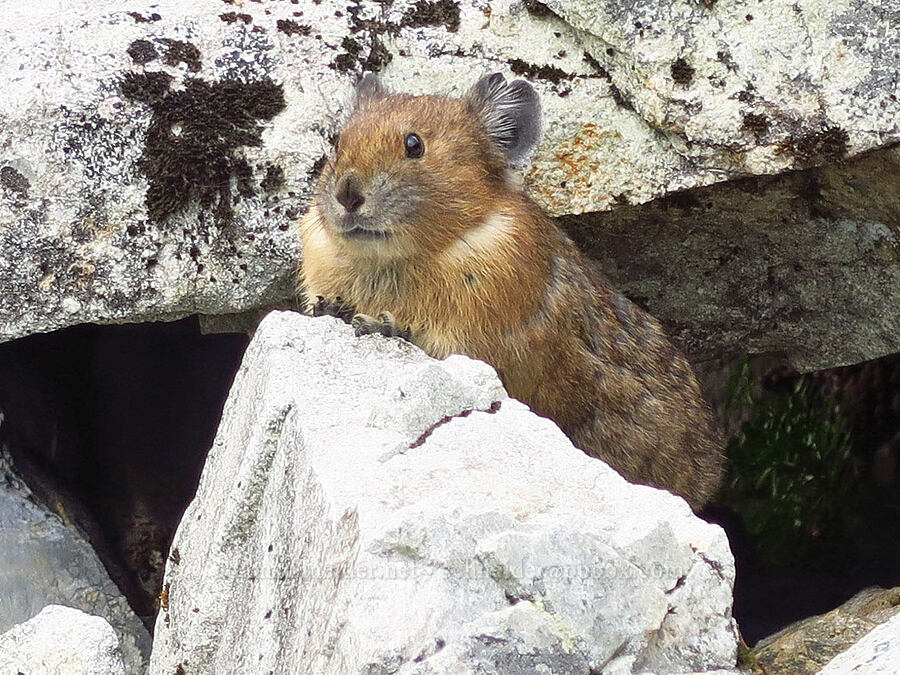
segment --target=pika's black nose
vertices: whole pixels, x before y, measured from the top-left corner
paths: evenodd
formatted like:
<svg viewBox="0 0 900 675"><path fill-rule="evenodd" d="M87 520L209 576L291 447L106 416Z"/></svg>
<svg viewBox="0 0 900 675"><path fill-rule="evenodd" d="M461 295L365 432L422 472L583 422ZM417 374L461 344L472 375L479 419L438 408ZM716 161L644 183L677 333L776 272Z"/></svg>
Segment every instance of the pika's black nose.
<svg viewBox="0 0 900 675"><path fill-rule="evenodd" d="M362 191L361 181L353 175L349 175L342 178L339 182L336 190L335 197L340 204L350 213L356 212L365 201Z"/></svg>

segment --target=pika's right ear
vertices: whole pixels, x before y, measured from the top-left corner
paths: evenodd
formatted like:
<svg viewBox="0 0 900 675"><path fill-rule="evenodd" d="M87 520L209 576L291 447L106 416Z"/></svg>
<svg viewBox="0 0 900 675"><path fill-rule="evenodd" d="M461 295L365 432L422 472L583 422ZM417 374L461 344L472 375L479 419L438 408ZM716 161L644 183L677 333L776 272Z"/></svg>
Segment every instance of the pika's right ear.
<svg viewBox="0 0 900 675"><path fill-rule="evenodd" d="M372 73L368 73L359 81L355 89L354 104L355 107L368 101L379 99L387 95L388 93L376 76Z"/></svg>
<svg viewBox="0 0 900 675"><path fill-rule="evenodd" d="M494 73L479 80L464 97L470 107L482 120L492 141L505 155L510 166L519 166L525 162L537 145L541 130L541 110L539 97L530 84L522 79L507 83L502 73Z"/></svg>

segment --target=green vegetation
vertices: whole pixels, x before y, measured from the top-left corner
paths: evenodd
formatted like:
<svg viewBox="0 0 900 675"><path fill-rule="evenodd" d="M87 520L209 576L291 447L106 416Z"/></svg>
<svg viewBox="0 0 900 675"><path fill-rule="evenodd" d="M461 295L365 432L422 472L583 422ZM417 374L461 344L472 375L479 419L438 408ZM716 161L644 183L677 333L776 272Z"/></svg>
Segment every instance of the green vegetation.
<svg viewBox="0 0 900 675"><path fill-rule="evenodd" d="M768 565L802 564L807 567L830 567L844 563L852 554L854 533L860 529L857 521L861 512L861 492L857 464L852 452L850 425L831 398L815 393L800 376L789 391L761 393L752 376L749 359L743 359L729 382L729 407L733 410L749 411L751 416L728 448L730 467L729 478L721 501L742 514L748 531L756 540L756 547L761 563Z"/></svg>

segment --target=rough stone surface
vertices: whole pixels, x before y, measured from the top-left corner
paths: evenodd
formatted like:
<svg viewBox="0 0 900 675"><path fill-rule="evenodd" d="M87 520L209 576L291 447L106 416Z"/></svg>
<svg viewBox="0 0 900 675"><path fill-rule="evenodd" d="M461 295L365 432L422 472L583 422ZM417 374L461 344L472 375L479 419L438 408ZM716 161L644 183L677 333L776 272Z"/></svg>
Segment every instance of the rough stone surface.
<svg viewBox="0 0 900 675"><path fill-rule="evenodd" d="M546 5L582 33L583 44L612 95L613 87L630 123L623 131L603 120L590 130L586 124L570 143L574 149L585 145L585 156L594 157L595 145L608 151L574 169L575 179L596 186L596 175L615 174L647 178L634 187L614 184L616 178L601 179L606 205L612 196L622 194L631 204L661 194L656 185L667 184L667 191L715 182L729 176L769 174L814 165L900 140L897 60L900 55L900 33L891 28L900 18L900 10L892 0L863 0L775 2L717 2L713 0L547 0ZM642 137L629 127L638 125L645 133L643 161L634 141ZM588 198L583 211L598 211L605 202ZM563 203L579 200L565 196ZM593 139L605 136L605 144Z"/></svg>
<svg viewBox="0 0 900 675"><path fill-rule="evenodd" d="M554 215L595 212L733 178L820 165L900 141L900 103L897 99L898 11L890 0L825 2L759 3L549 0L545 3L515 0L440 2L360 0L336 11L332 3L127 2L91 0L59 10L54 4L14 3L0 18L0 77L6 85L0 117L0 341L83 322L167 320L193 313L226 314L292 302L299 251L289 225L305 207L311 184L343 116L351 85L362 70L382 70L386 84L408 91L460 94L480 74L497 70L532 81L542 97L547 128L525 181L534 197ZM714 313L747 302L724 347L701 337L716 327L711 319L679 318L689 341L704 348L738 350L770 349L786 342L789 353L815 351L807 315L832 316L822 301L832 297L870 318L888 312L881 324L869 318L844 352L836 346L819 362L836 365L887 353L875 333L893 331L898 303L883 305L883 290L896 276L896 243L886 244L893 261L879 260L870 275L893 265L882 286L855 271L837 275L837 282L807 288L789 304L764 292L722 297L723 285L709 285L697 313ZM890 221L871 219L813 225L780 222L750 212L744 215L759 226L744 238L747 245L761 232L839 242L826 256L843 248L867 253ZM667 286L664 272L692 269L708 250L665 232L660 243L675 256L646 281ZM839 311L835 331L818 332L832 345L843 345L855 317ZM781 253L786 265L815 263L813 252ZM759 269L760 257L747 246L749 272ZM798 364L812 365L814 360L799 353ZM677 318L689 303L671 307ZM697 285L679 287L689 296Z"/></svg>
<svg viewBox="0 0 900 675"><path fill-rule="evenodd" d="M897 675L900 671L900 615L895 615L892 619L876 627L856 644L830 661L819 673L819 675L846 675L850 674L869 675Z"/></svg>
<svg viewBox="0 0 900 675"><path fill-rule="evenodd" d="M834 657L853 646L877 626L900 614L900 587L888 589L872 588L863 590L841 606L825 614L801 620L760 641L754 648L753 653L769 675L813 675Z"/></svg>
<svg viewBox="0 0 900 675"><path fill-rule="evenodd" d="M126 672L115 631L104 619L66 606L49 605L33 618L16 626L0 635L0 672L33 675L71 675L77 673L96 675L124 675Z"/></svg>
<svg viewBox="0 0 900 675"><path fill-rule="evenodd" d="M748 352L784 354L801 372L847 365L900 351L900 197L896 188L900 177L900 150L891 148L834 166L708 187L646 204L580 218L563 218L564 227L607 275L630 297L663 321L674 341L693 356L733 356Z"/></svg>
<svg viewBox="0 0 900 675"><path fill-rule="evenodd" d="M29 492L10 470L2 453L0 453L0 633L32 618L47 605L60 604L79 609L108 621L115 629L129 674L143 672L150 654L150 637L145 627L135 615L88 543L75 532L33 501ZM4 652L0 637L0 655ZM94 672L89 670L68 672Z"/></svg>
<svg viewBox="0 0 900 675"><path fill-rule="evenodd" d="M168 562L164 589L168 602L157 618L151 673L167 675L186 662L194 673L232 672L244 663L261 672L528 672L542 667L554 672L682 672L734 667L737 632L730 611L734 564L723 531L694 517L684 501L665 492L627 483L606 465L579 452L554 425L505 395L491 367L458 355L436 362L408 343L374 336L358 339L338 320L275 312L261 322L230 394L196 497L181 522Z"/></svg>

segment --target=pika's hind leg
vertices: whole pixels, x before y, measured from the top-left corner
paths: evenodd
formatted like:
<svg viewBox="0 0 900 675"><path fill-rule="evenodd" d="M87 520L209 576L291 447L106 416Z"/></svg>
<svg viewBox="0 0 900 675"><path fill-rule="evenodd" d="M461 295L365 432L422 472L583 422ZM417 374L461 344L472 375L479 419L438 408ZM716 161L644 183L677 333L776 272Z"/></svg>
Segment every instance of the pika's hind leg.
<svg viewBox="0 0 900 675"><path fill-rule="evenodd" d="M398 337L407 341L412 341L411 330L408 328L401 330L397 324L395 318L390 312L385 311L380 313L376 319L366 314L355 314L351 321L357 337L370 334L380 334L386 337Z"/></svg>

